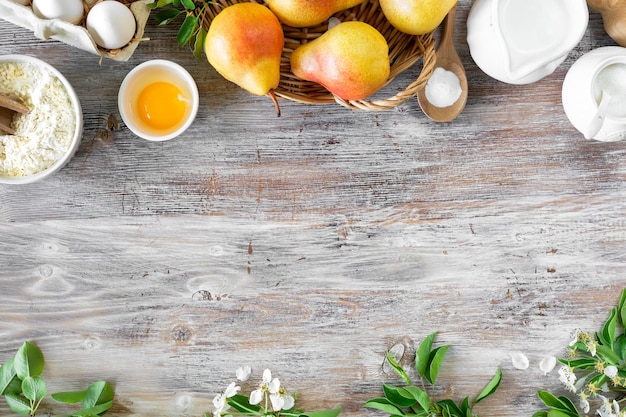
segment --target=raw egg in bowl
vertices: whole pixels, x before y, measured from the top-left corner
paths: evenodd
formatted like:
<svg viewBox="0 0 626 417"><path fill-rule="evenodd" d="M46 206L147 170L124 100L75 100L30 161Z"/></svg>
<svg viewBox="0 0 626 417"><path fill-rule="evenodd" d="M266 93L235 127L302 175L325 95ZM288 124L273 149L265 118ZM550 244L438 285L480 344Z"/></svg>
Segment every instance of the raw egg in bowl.
<svg viewBox="0 0 626 417"><path fill-rule="evenodd" d="M164 141L177 137L187 129L194 121L199 105L199 95L196 83L192 77L182 66L167 60L150 60L139 65L129 72L121 84L118 95L118 105L121 117L126 125L133 133L142 138L153 141Z"/></svg>

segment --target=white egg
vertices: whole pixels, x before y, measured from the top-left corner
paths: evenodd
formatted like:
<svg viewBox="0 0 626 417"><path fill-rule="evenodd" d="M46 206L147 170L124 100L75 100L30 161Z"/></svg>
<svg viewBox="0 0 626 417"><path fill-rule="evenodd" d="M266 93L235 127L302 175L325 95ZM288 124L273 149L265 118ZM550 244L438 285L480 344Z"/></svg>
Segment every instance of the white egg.
<svg viewBox="0 0 626 417"><path fill-rule="evenodd" d="M89 12L86 21L86 27L96 44L105 49L115 49L122 48L131 41L135 34L136 28L136 22L134 16L128 7L121 3L113 0L105 0L95 5Z"/></svg>
<svg viewBox="0 0 626 417"><path fill-rule="evenodd" d="M82 0L33 0L32 3L33 12L37 16L44 19L58 19L66 21L73 24L79 23L83 17L84 13L84 8Z"/></svg>

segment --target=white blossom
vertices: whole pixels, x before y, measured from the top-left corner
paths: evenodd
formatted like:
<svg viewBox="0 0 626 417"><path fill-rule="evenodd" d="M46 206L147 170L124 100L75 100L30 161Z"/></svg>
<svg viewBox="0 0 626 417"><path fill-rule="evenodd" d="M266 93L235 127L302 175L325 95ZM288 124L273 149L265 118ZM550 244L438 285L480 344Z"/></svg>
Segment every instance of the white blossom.
<svg viewBox="0 0 626 417"><path fill-rule="evenodd" d="M250 376L252 371L250 366L243 366L236 369L236 378L240 381L244 382L248 380Z"/></svg>
<svg viewBox="0 0 626 417"><path fill-rule="evenodd" d="M226 403L226 398L224 394L217 394L214 398L212 402L214 407L213 416L216 417L220 417L222 412L228 409L228 405Z"/></svg>
<svg viewBox="0 0 626 417"><path fill-rule="evenodd" d="M599 395L603 402L601 406L597 411L600 417L620 417L620 412L619 405L616 400L611 400L603 396Z"/></svg>
<svg viewBox="0 0 626 417"><path fill-rule="evenodd" d="M575 345L579 340L579 334L582 332L579 330L575 330L572 335L572 338L569 344L569 347L571 347Z"/></svg>
<svg viewBox="0 0 626 417"><path fill-rule="evenodd" d="M587 398L586 397L582 397L581 396L579 405L585 415L586 414L590 411L590 404Z"/></svg>
<svg viewBox="0 0 626 417"><path fill-rule="evenodd" d="M560 367L558 371L559 375L559 379L565 386L569 391L576 392L576 389L574 385L576 381L576 376L572 370L566 365Z"/></svg>
<svg viewBox="0 0 626 417"><path fill-rule="evenodd" d="M616 377L618 373L618 371L617 367L613 365L608 365L604 370L604 374L608 377L612 379Z"/></svg>
<svg viewBox="0 0 626 417"><path fill-rule="evenodd" d="M280 387L280 382L277 378L272 379L271 371L269 369L265 369L263 373L263 377L261 383L257 389L251 392L249 401L251 405L259 404L263 399L265 393L273 394L277 393Z"/></svg>
<svg viewBox="0 0 626 417"><path fill-rule="evenodd" d="M295 404L295 400L292 396L287 394L286 390L280 386L280 381L274 378L270 384L269 392L270 390L270 400L272 407L273 411L288 410L293 408Z"/></svg>

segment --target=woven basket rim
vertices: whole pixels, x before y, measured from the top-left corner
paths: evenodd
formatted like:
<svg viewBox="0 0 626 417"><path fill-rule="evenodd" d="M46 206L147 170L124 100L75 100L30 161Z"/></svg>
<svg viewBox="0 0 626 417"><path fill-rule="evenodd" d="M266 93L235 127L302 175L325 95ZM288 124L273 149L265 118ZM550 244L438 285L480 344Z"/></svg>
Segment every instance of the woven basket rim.
<svg viewBox="0 0 626 417"><path fill-rule="evenodd" d="M378 0L365 0L362 4L333 15L341 21L358 20L368 23L380 31L388 42L391 67L391 72L383 88L393 82L396 77L415 65L421 60L422 66L416 79L392 96L384 98L377 98L380 94L360 100L345 100L331 93L319 84L301 79L294 75L290 68L290 55L295 48L318 37L328 30L328 21L315 27L295 28L282 24L285 37L285 45L281 59L281 73L279 85L273 92L276 97L305 104L328 104L335 103L354 110L387 110L392 109L416 96L419 91L424 88L435 68L436 62L434 31L423 35L408 35L397 30L384 17ZM214 0L205 4L198 17L202 26L207 30L213 18L226 7L233 4L249 1L267 5L263 0Z"/></svg>

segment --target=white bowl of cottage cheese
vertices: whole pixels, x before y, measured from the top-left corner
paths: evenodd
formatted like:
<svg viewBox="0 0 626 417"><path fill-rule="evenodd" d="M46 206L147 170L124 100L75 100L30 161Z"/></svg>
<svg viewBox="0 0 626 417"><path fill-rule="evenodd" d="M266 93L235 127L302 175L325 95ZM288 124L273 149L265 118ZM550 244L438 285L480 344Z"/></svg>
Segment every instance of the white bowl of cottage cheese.
<svg viewBox="0 0 626 417"><path fill-rule="evenodd" d="M0 55L0 94L9 96L26 105L31 111L27 114L16 114L11 126L16 132L12 136L0 131L0 184L25 184L41 180L50 176L67 164L78 148L82 137L83 121L82 109L78 97L67 79L56 69L40 59L23 55Z"/></svg>

